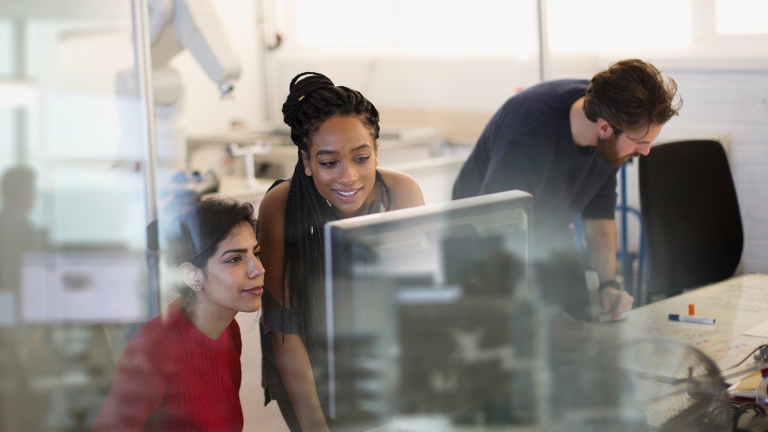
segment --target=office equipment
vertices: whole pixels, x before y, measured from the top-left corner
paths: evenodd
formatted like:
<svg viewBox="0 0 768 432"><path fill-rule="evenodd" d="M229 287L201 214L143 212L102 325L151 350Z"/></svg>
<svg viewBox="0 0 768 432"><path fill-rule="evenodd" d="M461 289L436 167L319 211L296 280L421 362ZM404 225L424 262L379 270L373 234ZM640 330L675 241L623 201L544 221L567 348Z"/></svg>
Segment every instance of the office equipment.
<svg viewBox="0 0 768 432"><path fill-rule="evenodd" d="M253 155L257 164L269 164L271 168L268 175L256 173L258 177L287 178L292 175L297 161L297 149L290 139L290 131L286 125L280 125L266 125L246 131L233 131L214 135L190 136L187 140L187 168L192 169L206 170L210 169L221 170L222 166L214 166L207 150L231 146L233 143L237 145L252 145L259 141L263 147ZM406 161L423 160L441 156L443 152L444 142L438 131L431 128L390 128L382 127L378 141L378 160L380 166L385 167ZM241 170L236 170L234 174L240 174ZM232 175L220 171L221 175Z"/></svg>
<svg viewBox="0 0 768 432"><path fill-rule="evenodd" d="M768 407L768 367L760 369L761 381L757 388L756 393L756 403L760 406L764 408Z"/></svg>
<svg viewBox="0 0 768 432"><path fill-rule="evenodd" d="M711 324L711 325L715 324L715 318L697 317L687 316L676 314L669 314L669 320L674 321L686 322L702 324Z"/></svg>
<svg viewBox="0 0 768 432"><path fill-rule="evenodd" d="M660 339L646 339L618 344L601 350L595 355L587 358L573 369L579 375L571 380L562 379L562 374L556 374L557 388L569 392L568 397L556 400L559 409L568 412L580 412L583 418L569 419L565 423L569 430L639 431L643 430L684 431L721 430L730 424L728 402L720 397L725 387L720 371L713 361L699 350L683 343Z"/></svg>
<svg viewBox="0 0 768 432"><path fill-rule="evenodd" d="M271 144L258 141L254 142L254 143L241 146L235 143L231 143L229 147L229 152L234 156L244 156L245 170L245 186L249 189L253 189L257 187L257 183L254 164L254 155L261 154L268 154L271 150Z"/></svg>
<svg viewBox="0 0 768 432"><path fill-rule="evenodd" d="M593 324L593 332L602 350L613 352L623 372L614 376L617 380L635 376L655 377L661 380L672 377L684 378L686 368L691 367L691 356L697 357L699 351L707 356L722 373L725 381L734 382L757 368L758 364L763 364L762 351L757 364L751 357L758 347L768 342L766 337L758 338L741 335L744 331L764 321L768 308L768 275L754 274L730 279L641 307L627 313L628 319L623 322L607 324ZM765 415L746 413L751 408L733 405L728 412L724 411L707 421L715 421L733 416L741 430L766 431ZM693 302L700 314L717 317L717 325L706 326L690 323L668 321L669 314L677 312ZM667 409L674 409L678 402L660 397L671 393L665 393L656 400L651 393L638 392L629 397L635 404L650 400L658 409L657 414ZM677 343L671 353L662 354L658 349L650 349L646 343L657 343L666 341ZM683 346L687 346L698 349L684 354ZM645 385L636 380L627 388L632 389L634 385ZM670 368L679 368L677 373L668 372ZM679 427L678 430L695 430L688 427ZM596 362L588 356L587 361ZM579 371L586 376L588 371ZM739 365L746 357L747 361Z"/></svg>
<svg viewBox="0 0 768 432"><path fill-rule="evenodd" d="M167 215L172 215L177 214L192 205L200 201L203 195L215 193L219 190L220 182L219 178L211 170L204 174L197 171L190 172L186 171L179 171L170 180L159 192L161 211ZM153 238L157 238L156 231Z"/></svg>
<svg viewBox="0 0 768 432"><path fill-rule="evenodd" d="M68 253L29 253L24 256L21 269L22 301L22 321L36 323L130 323L147 319L146 294L141 288L145 283L146 263L140 254L111 252L72 252Z"/></svg>
<svg viewBox="0 0 768 432"><path fill-rule="evenodd" d="M527 246L532 197L518 190L440 204L331 222L325 226L326 262L327 370L329 415L338 421L385 421L394 413L440 415L451 423L485 424L536 423L546 408L539 398L546 398L546 385L535 380L544 364L538 326L534 325L538 312L527 291ZM531 388L542 390L532 394Z"/></svg>
<svg viewBox="0 0 768 432"><path fill-rule="evenodd" d="M728 394L733 397L750 398L754 398L756 395L756 391L762 379L761 370L756 370L728 388Z"/></svg>
<svg viewBox="0 0 768 432"><path fill-rule="evenodd" d="M639 171L639 185L644 230L647 242L649 260L648 293L680 294L684 288L698 287L732 277L740 261L744 241L742 224L736 192L725 152L721 144L716 141L699 140L667 143L656 146L649 155L640 158Z"/></svg>

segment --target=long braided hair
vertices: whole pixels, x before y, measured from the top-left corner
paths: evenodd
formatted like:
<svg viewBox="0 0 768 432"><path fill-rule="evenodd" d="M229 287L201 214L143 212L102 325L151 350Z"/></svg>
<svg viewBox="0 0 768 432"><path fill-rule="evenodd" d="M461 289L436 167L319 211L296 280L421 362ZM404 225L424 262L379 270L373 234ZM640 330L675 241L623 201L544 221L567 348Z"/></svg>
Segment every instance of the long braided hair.
<svg viewBox="0 0 768 432"><path fill-rule="evenodd" d="M294 77L290 84L288 97L282 108L285 123L291 128L291 139L298 148L298 159L290 184L285 211L284 228L285 250L282 278L282 304L286 299L286 280L289 284L290 296L290 308L299 314L304 332L303 337L305 343L310 351L317 343L314 330L323 328L325 318L324 285L324 243L323 226L328 221L327 212L323 212L317 198L318 194L312 178L305 173L302 151L308 155L313 137L323 123L334 117L354 117L360 120L376 141L379 137L379 114L375 107L359 92L343 86L335 86L331 80L322 74L311 72L305 72Z"/></svg>

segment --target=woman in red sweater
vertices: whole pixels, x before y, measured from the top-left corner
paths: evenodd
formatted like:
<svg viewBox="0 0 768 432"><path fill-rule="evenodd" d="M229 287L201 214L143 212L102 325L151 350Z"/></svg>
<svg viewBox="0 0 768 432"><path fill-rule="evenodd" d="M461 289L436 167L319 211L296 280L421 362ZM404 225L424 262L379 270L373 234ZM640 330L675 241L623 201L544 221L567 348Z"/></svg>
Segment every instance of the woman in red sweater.
<svg viewBox="0 0 768 432"><path fill-rule="evenodd" d="M241 380L241 341L239 327L234 319L237 312L253 312L260 309L264 280L264 269L261 263L259 246L255 234L256 223L251 205L213 198L206 200L174 219L167 229L169 260L178 270L180 298L171 303L167 314L152 319L134 335L117 364L114 383L93 427L95 431L242 431L243 418L239 395Z"/></svg>

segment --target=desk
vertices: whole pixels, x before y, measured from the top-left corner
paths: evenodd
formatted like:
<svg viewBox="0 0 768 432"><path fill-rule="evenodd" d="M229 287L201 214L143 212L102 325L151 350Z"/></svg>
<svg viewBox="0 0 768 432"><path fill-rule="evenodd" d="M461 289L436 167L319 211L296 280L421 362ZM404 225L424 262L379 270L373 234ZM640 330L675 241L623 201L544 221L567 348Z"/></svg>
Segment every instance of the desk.
<svg viewBox="0 0 768 432"><path fill-rule="evenodd" d="M768 274L752 274L734 278L641 307L629 312L627 321L593 325L593 330L596 337L602 344L624 343L641 338L664 338L691 345L702 351L714 360L720 369L724 371L737 363L758 346L768 342L768 338L741 335L746 331L768 319ZM695 304L695 312L697 316L716 318L716 323L712 325L670 321L667 315L672 314L686 315L690 303ZM749 360L744 365L753 366L755 361Z"/></svg>

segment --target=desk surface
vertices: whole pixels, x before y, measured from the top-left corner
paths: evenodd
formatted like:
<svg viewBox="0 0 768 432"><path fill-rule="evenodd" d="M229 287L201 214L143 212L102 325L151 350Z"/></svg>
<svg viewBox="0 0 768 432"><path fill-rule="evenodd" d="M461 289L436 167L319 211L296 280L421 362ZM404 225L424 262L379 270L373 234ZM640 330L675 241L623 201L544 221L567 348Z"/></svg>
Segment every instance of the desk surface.
<svg viewBox="0 0 768 432"><path fill-rule="evenodd" d="M599 341L606 344L626 342L642 338L665 338L694 346L712 358L722 370L729 368L740 361L759 345L768 343L768 338L744 336L744 332L768 320L768 274L753 274L739 277L698 289L635 309L629 313L626 321L593 325L593 331ZM696 316L716 318L716 323L712 325L670 321L667 315L672 314L688 315L688 306L693 302ZM749 359L745 364L751 366L755 362Z"/></svg>

